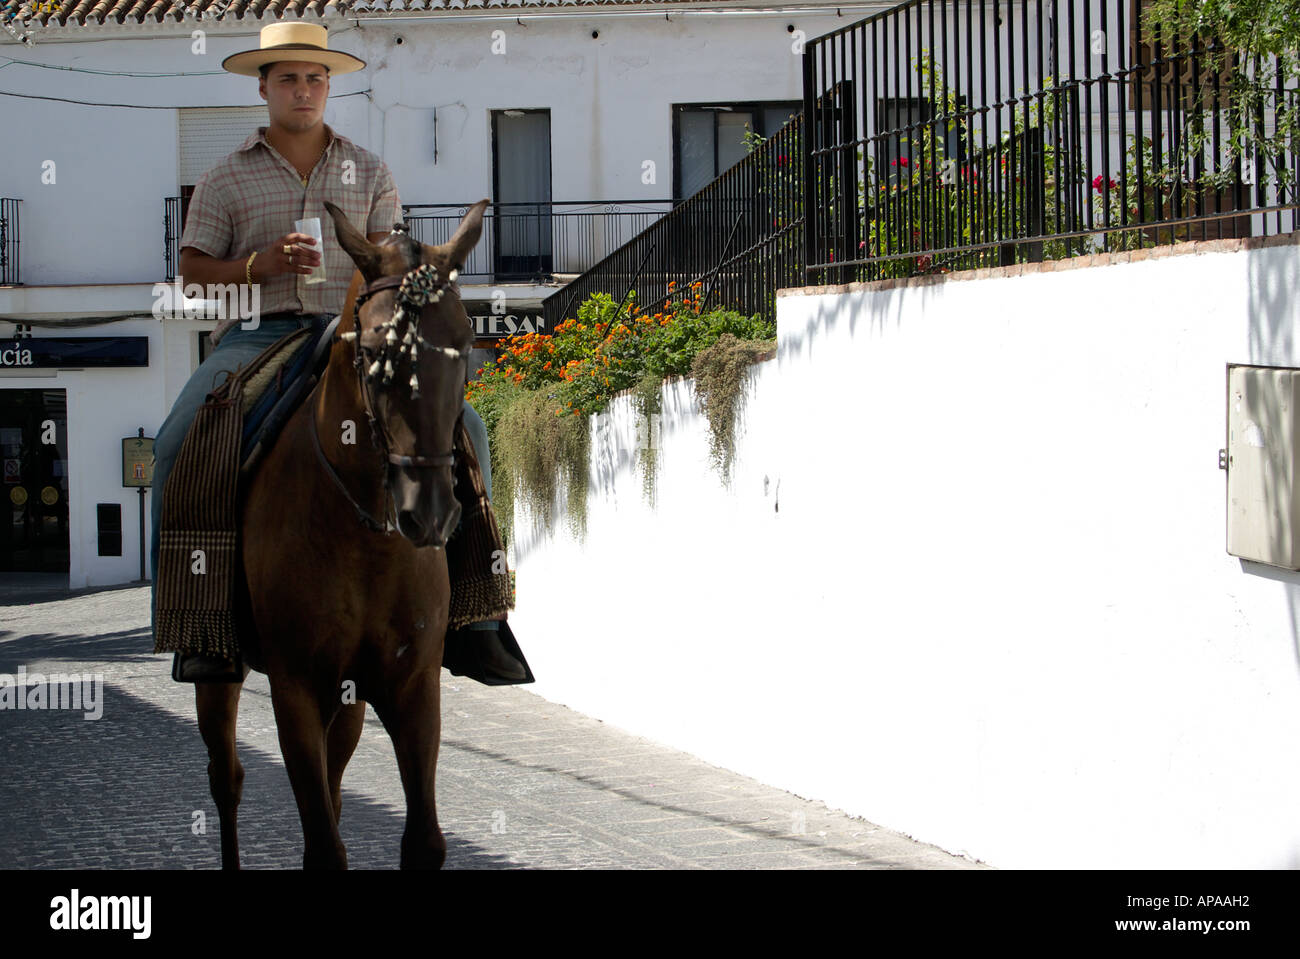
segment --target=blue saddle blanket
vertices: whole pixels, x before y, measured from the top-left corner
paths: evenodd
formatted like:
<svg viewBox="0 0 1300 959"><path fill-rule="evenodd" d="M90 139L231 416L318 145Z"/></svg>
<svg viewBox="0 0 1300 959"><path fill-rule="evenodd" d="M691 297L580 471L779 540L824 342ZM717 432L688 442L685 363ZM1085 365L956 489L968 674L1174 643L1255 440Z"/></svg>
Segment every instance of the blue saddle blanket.
<svg viewBox="0 0 1300 959"><path fill-rule="evenodd" d="M328 360L331 339L340 319L336 316L331 322L314 324L291 335L272 345L255 363L272 362L276 371L260 387L260 392L246 402L241 440L242 472L247 475L271 446L290 417L317 382ZM272 361L268 355L282 352L289 351L288 360L280 357Z"/></svg>

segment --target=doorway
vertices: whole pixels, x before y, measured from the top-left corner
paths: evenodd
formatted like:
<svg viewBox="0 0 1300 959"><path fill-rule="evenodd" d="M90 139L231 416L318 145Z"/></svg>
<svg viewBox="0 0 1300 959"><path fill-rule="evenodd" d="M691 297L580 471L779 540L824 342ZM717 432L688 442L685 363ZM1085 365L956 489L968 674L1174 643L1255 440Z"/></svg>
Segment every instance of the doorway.
<svg viewBox="0 0 1300 959"><path fill-rule="evenodd" d="M544 278L553 272L551 206L551 165L550 110L500 110L492 112L493 194L495 198L493 241L494 270L498 280Z"/></svg>
<svg viewBox="0 0 1300 959"><path fill-rule="evenodd" d="M66 573L70 570L66 390L4 389L0 391L0 460L3 464L4 521L0 523L0 572L31 572Z"/></svg>

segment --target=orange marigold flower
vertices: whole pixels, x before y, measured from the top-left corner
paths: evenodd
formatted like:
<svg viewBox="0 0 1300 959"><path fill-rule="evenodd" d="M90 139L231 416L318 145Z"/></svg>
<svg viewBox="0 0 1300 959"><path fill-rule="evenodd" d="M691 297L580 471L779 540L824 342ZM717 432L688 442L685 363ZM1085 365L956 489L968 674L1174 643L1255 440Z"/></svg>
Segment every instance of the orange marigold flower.
<svg viewBox="0 0 1300 959"><path fill-rule="evenodd" d="M674 280L669 282L667 288L670 290L675 289L678 283Z"/></svg>

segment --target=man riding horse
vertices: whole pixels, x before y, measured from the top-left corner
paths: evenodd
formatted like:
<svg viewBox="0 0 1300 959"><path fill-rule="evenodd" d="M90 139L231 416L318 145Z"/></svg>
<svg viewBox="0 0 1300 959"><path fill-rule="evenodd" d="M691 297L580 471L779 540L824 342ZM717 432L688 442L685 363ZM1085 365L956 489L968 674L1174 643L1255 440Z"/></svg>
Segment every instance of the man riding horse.
<svg viewBox="0 0 1300 959"><path fill-rule="evenodd" d="M355 266L330 229L323 230L323 248L317 249L313 237L287 229L295 220L321 214L325 200L334 203L373 243L382 240L403 214L391 173L381 158L338 135L322 121L331 75L361 70L366 63L346 53L328 50L325 27L291 21L262 28L260 49L235 54L222 61L225 71L259 78L259 93L268 105L269 123L199 179L190 202L181 242L180 273L191 284L258 284L261 310L256 323L240 324L238 318L222 321L212 335L215 348L189 379L156 436L151 556L154 573L154 623L157 628L158 563L164 487L196 413L224 375L252 361L270 345L302 326L322 326L342 312ZM527 671L502 643L501 629L515 644L501 615L497 621L474 623L448 633L443 666L494 686L527 681ZM245 673L240 662L189 653L182 655L175 676L183 681L240 681ZM465 402L462 415L490 498L490 458L485 427L474 409ZM326 282L307 285L304 278L324 262Z"/></svg>

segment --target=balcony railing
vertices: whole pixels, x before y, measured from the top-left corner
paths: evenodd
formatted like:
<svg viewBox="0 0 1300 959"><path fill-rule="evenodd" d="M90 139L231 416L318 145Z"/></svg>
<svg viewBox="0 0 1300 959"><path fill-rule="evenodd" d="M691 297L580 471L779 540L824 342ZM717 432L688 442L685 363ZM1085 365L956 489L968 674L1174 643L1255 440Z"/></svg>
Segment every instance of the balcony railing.
<svg viewBox="0 0 1300 959"><path fill-rule="evenodd" d="M649 227L673 208L672 200L601 201L495 203L486 210L482 237L461 272L463 283L545 282L581 273ZM448 241L471 204L405 204L402 211L413 238L430 246ZM179 262L179 245L182 232L181 197L167 197L163 210L165 280L174 280Z"/></svg>
<svg viewBox="0 0 1300 959"><path fill-rule="evenodd" d="M182 197L166 197L164 201L163 223L164 227L164 239L163 250L165 265L165 279L168 283L175 279L179 266L179 245L182 233Z"/></svg>
<svg viewBox="0 0 1300 959"><path fill-rule="evenodd" d="M465 283L542 282L582 273L652 225L672 209L672 200L553 201L533 203L495 203L486 208L482 238L461 271ZM471 204L413 204L403 206L403 214L414 238L429 245L447 242Z"/></svg>
<svg viewBox="0 0 1300 959"><path fill-rule="evenodd" d="M20 233L19 208L20 200L11 198L0 198L0 286L21 286L20 257Z"/></svg>

